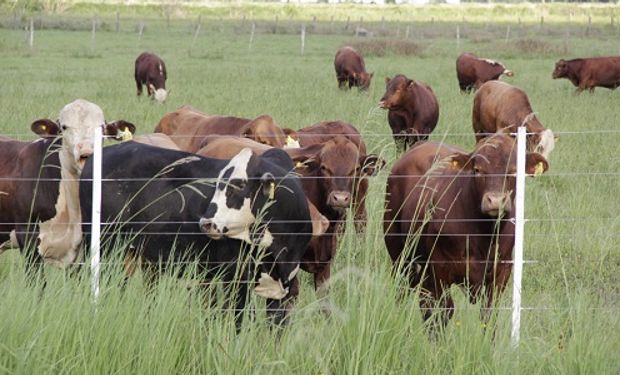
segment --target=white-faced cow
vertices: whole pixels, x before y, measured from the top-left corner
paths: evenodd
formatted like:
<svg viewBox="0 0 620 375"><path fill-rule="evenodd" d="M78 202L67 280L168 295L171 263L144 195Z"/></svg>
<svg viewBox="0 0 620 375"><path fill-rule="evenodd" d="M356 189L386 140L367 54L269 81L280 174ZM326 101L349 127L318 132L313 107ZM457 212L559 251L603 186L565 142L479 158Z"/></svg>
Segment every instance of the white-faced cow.
<svg viewBox="0 0 620 375"><path fill-rule="evenodd" d="M166 67L164 61L158 56L152 53L144 52L138 56L135 62L135 71L134 75L137 88L137 95L140 96L143 90L143 85L146 85L148 94L150 96L158 102L162 103L167 99L168 93L165 85L167 77Z"/></svg>

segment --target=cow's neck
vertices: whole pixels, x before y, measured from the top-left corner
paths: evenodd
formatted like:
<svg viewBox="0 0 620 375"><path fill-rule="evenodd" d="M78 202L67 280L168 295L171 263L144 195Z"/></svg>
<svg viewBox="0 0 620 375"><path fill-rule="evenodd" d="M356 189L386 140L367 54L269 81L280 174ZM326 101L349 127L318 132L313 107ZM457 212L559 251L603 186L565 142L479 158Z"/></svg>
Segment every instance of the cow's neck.
<svg viewBox="0 0 620 375"><path fill-rule="evenodd" d="M38 249L39 253L47 262L63 268L74 262L77 257L82 237L81 224L81 215L79 201L79 173L74 169L75 161L70 153L63 147L59 153L61 172L61 180L59 184L59 194L55 206L56 213L54 217L47 221L40 224L39 244Z"/></svg>

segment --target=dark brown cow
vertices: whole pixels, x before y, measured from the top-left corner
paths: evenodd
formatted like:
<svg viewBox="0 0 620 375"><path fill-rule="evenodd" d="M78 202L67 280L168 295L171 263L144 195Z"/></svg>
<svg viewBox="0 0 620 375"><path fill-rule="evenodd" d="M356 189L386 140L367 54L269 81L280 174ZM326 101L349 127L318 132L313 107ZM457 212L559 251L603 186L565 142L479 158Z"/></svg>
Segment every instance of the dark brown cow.
<svg viewBox="0 0 620 375"><path fill-rule="evenodd" d="M482 85L474 97L472 116L472 124L477 142L487 135L502 131L510 133L516 133L519 126L526 126L528 134L527 139L527 150L531 152L537 152L548 158L555 145L554 133L542 125L533 111L526 93L522 90L516 87L500 81L491 81Z"/></svg>
<svg viewBox="0 0 620 375"><path fill-rule="evenodd" d="M161 119L154 132L167 134L183 151L194 153L204 146L205 138L209 136L220 135L231 135L249 138L261 143L280 148L284 147L287 143L287 136L269 115L262 115L254 119L248 119L229 116L212 116L198 111L189 106L183 106L175 111L167 114Z"/></svg>
<svg viewBox="0 0 620 375"><path fill-rule="evenodd" d="M437 100L430 86L420 81L411 80L404 75L398 75L391 79L386 77L386 91L379 103L380 108L388 109L388 121L392 131L394 139L398 148L403 150L406 149L418 141L428 139L429 134L433 131L437 124L439 116L439 108Z"/></svg>
<svg viewBox="0 0 620 375"><path fill-rule="evenodd" d="M555 68L552 74L552 79L567 78L577 87L576 92L579 93L587 89L592 93L596 87L604 87L612 90L620 86L620 56L614 56L612 57L601 57L566 60L562 59L556 62Z"/></svg>
<svg viewBox="0 0 620 375"><path fill-rule="evenodd" d="M339 88L346 88L348 82L348 87L349 89L355 86L362 90L367 90L369 87L374 73L367 73L365 67L364 59L354 48L347 46L339 48L335 56L334 64Z"/></svg>
<svg viewBox="0 0 620 375"><path fill-rule="evenodd" d="M138 56L135 62L135 70L134 75L137 88L137 95L140 96L143 90L143 85L146 85L148 94L150 96L157 101L161 103L165 101L168 95L165 84L167 77L166 66L162 59L158 56L152 53L144 52Z"/></svg>
<svg viewBox="0 0 620 375"><path fill-rule="evenodd" d="M498 80L503 74L510 77L514 74L511 70L506 69L504 65L496 61L488 59L480 58L471 53L463 53L456 59L456 71L461 91L469 91L478 89L483 83L492 80Z"/></svg>
<svg viewBox="0 0 620 375"><path fill-rule="evenodd" d="M351 205L355 187L360 180L372 175L383 166L384 161L376 155L361 153L359 147L354 142L343 136L334 136L322 143L317 143L304 147L285 150L296 163L296 171L302 175L302 186L308 199L330 223L324 235L312 239L307 251L302 259L301 268L306 271L314 274L315 286L318 291L329 277L331 264L337 250L337 235L342 232L343 224L346 220L347 208ZM263 153L271 147L255 143L251 145L247 140L223 137L211 141L197 153L203 156L222 158L226 158L244 148L249 147L258 154Z"/></svg>
<svg viewBox="0 0 620 375"><path fill-rule="evenodd" d="M447 292L452 284L467 286L472 304L479 298L481 290L485 287L487 307L491 307L496 293L503 290L510 275L514 237L514 201L516 161L516 143L514 138L499 133L478 143L472 153L466 154L455 147L432 143L421 143L416 145L395 162L387 182L386 207L384 218L385 243L396 270L407 275L411 289L421 285L424 296L420 302L425 318L430 317L434 303L438 301L445 310L444 321L451 317L455 305ZM549 169L545 158L536 153L528 153L526 160L526 173L534 173L536 169Z"/></svg>

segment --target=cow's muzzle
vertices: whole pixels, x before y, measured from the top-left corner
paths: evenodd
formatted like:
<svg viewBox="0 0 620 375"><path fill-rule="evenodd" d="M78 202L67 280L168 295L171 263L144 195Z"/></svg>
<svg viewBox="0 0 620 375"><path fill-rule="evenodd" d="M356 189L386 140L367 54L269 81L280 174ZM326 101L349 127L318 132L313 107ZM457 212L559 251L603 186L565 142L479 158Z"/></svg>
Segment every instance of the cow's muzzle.
<svg viewBox="0 0 620 375"><path fill-rule="evenodd" d="M379 108L385 109L389 109L389 105L388 104L385 100L381 100L378 104Z"/></svg>
<svg viewBox="0 0 620 375"><path fill-rule="evenodd" d="M351 193L344 191L332 191L328 197L328 205L334 208L348 208L351 203Z"/></svg>
<svg viewBox="0 0 620 375"><path fill-rule="evenodd" d="M202 218L199 220L199 224L201 231L211 238L216 240L221 239L224 235L224 231L218 227L212 219Z"/></svg>
<svg viewBox="0 0 620 375"><path fill-rule="evenodd" d="M512 209L512 204L509 193L485 193L482 199L481 206L481 211L485 214L491 217L501 217L508 213L510 213Z"/></svg>

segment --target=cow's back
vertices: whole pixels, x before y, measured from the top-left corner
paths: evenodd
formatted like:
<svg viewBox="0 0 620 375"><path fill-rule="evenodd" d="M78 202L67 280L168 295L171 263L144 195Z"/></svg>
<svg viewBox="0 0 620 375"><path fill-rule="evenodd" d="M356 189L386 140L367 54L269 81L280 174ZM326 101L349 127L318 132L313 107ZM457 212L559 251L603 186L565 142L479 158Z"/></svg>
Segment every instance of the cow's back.
<svg viewBox="0 0 620 375"><path fill-rule="evenodd" d="M433 91L430 86L420 81L416 81L414 86L412 89L414 92L413 107L416 112L416 120L424 129L415 129L422 134L429 134L434 130L439 118L439 107L437 99Z"/></svg>
<svg viewBox="0 0 620 375"><path fill-rule="evenodd" d="M334 62L335 68L337 73L344 72L350 73L357 72L365 72L365 67L363 59L357 51L351 47L346 46L339 49L336 54Z"/></svg>
<svg viewBox="0 0 620 375"><path fill-rule="evenodd" d="M503 82L497 81L489 81L482 85L475 95L472 116L472 124L476 133L494 133L501 129L510 128L521 125L528 115L532 114L532 109L526 94L523 90Z"/></svg>
<svg viewBox="0 0 620 375"><path fill-rule="evenodd" d="M297 130L297 135L299 142L302 147L306 147L316 144L324 143L338 136L343 136L356 144L361 153L366 154L366 146L358 130L352 125L342 121L323 121L307 127Z"/></svg>

